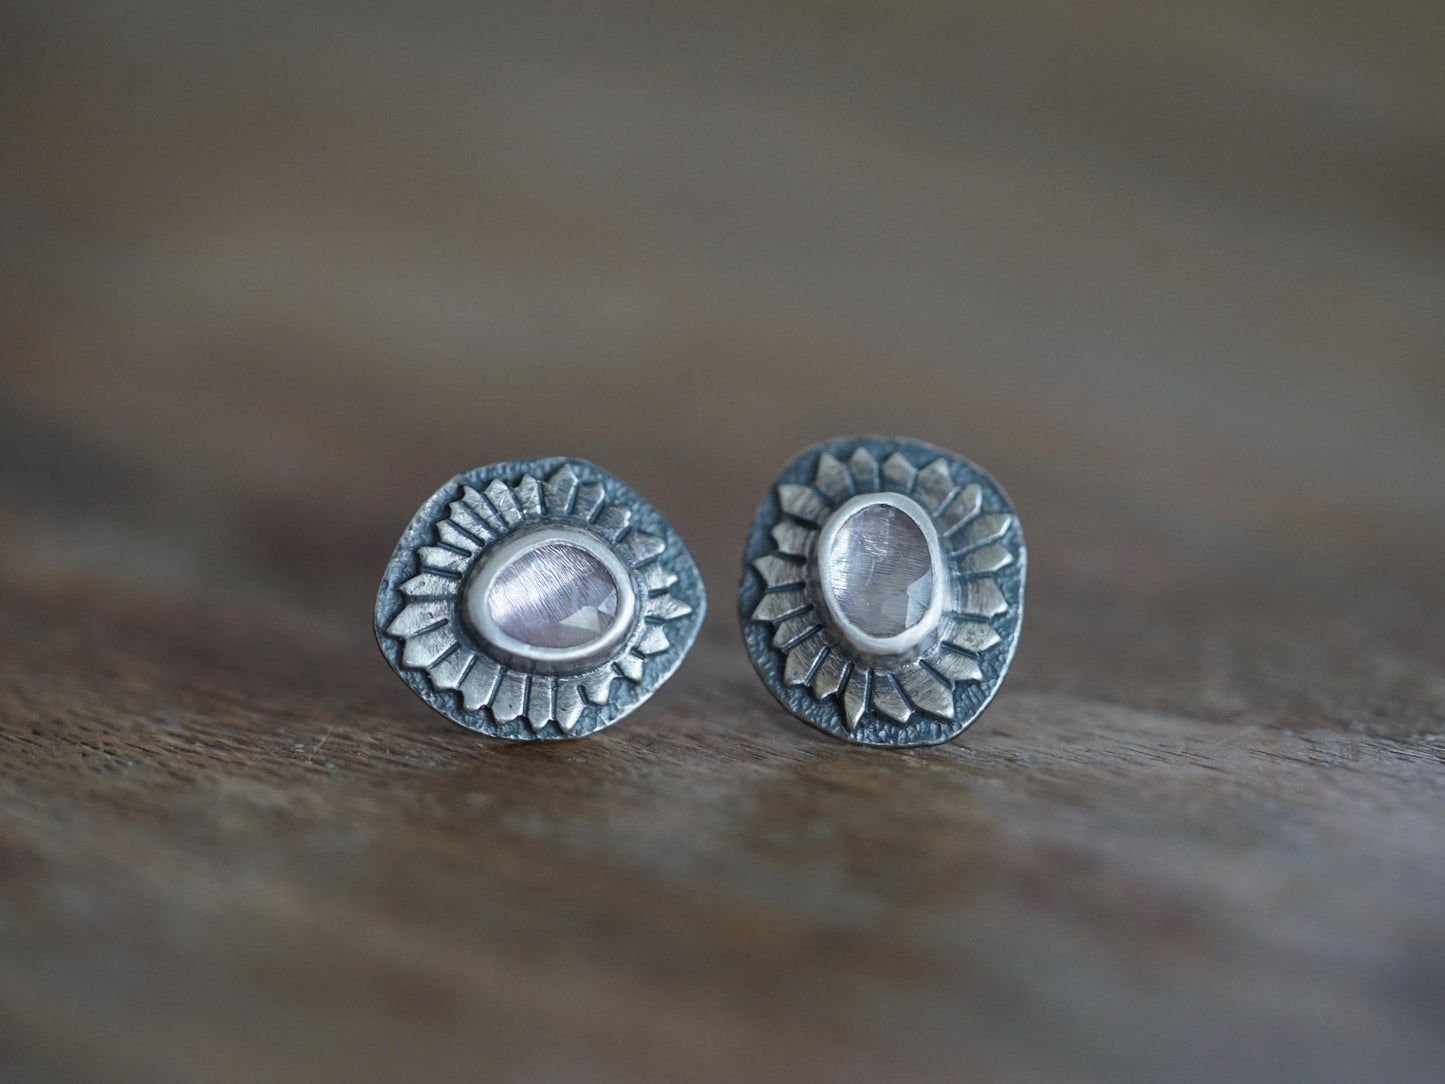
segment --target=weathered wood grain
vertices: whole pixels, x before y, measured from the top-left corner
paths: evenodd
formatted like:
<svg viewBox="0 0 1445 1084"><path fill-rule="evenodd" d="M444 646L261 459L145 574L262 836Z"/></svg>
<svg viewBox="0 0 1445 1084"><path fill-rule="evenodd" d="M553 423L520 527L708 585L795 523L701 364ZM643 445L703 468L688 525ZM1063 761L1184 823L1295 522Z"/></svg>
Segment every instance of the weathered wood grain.
<svg viewBox="0 0 1445 1084"><path fill-rule="evenodd" d="M0 1076L7 1080L820 1079L1014 1080L1435 1079L1445 1050L1445 314L1440 28L1414 8L1371 13L1269 6L746 6L715 12L608 5L310 16L288 6L101 9L21 3L0 43L0 753ZM1030 541L1029 613L1013 675L977 725L948 747L892 753L843 747L786 716L751 674L730 611L743 532L774 470L805 442L857 431L907 432L976 457L1010 489ZM702 640L677 678L636 715L599 737L538 748L488 743L433 715L393 678L371 642L370 605L385 558L415 504L456 470L508 456L582 454L637 485L693 544L713 598Z"/></svg>

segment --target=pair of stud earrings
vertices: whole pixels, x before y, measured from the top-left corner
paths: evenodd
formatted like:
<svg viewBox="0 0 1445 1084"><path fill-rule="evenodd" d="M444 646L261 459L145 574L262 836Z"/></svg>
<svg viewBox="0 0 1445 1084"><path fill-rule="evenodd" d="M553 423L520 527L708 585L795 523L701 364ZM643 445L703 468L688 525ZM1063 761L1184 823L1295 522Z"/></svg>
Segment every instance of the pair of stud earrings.
<svg viewBox="0 0 1445 1084"><path fill-rule="evenodd" d="M1014 654L1022 618L1026 555L1018 520L1005 494L987 473L963 458L920 441L898 438L843 438L809 448L790 461L764 499L746 541L738 614L752 663L775 697L795 715L837 738L870 745L911 746L946 742L971 724L998 690ZM675 672L696 638L707 608L704 585L693 558L671 525L630 487L585 460L552 458L509 461L479 468L451 479L418 510L397 545L378 592L375 614L377 640L392 669L432 708L465 727L495 737L521 740L576 738L598 731L633 711Z"/></svg>

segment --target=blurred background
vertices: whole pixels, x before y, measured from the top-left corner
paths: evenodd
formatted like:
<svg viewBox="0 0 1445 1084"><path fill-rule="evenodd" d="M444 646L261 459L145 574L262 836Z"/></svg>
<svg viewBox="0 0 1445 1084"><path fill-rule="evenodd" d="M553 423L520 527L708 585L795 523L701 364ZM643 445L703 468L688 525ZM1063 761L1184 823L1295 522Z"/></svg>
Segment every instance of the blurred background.
<svg viewBox="0 0 1445 1084"><path fill-rule="evenodd" d="M9 1L0 10L0 630L6 833L0 841L5 1056L24 1079L363 1079L487 1070L519 1079L755 1074L1030 1079L1281 1074L1426 1076L1445 1035L1441 746L1445 717L1445 16L1438 5L1229 0L1142 3L325 4ZM731 613L743 532L775 471L805 443L864 431L919 436L978 460L1009 488L1031 542L1030 614L1011 683L958 749L872 760L794 727L751 678ZM714 611L692 662L648 710L583 751L499 753L447 728L393 680L368 640L374 587L397 535L419 502L454 472L500 459L553 453L587 457L631 483L671 519L699 556ZM1194 750L1187 779L1145 751L1172 740ZM379 741L407 763L376 766Z"/></svg>

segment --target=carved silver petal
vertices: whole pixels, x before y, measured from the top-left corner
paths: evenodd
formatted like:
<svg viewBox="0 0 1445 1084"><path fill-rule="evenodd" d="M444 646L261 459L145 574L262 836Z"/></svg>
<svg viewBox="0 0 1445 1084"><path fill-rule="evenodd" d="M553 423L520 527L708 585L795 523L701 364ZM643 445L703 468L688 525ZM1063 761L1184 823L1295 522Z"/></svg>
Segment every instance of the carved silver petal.
<svg viewBox="0 0 1445 1084"><path fill-rule="evenodd" d="M950 472L946 458L938 458L929 463L917 476L914 493L917 500L932 514L936 514L957 488Z"/></svg>
<svg viewBox="0 0 1445 1084"><path fill-rule="evenodd" d="M552 474L545 484L544 495L548 514L555 516L564 516L571 513L579 482L576 474L569 465L564 465Z"/></svg>
<svg viewBox="0 0 1445 1084"><path fill-rule="evenodd" d="M774 621L798 612L810 605L808 596L802 590L782 590L765 595L751 615L755 621Z"/></svg>
<svg viewBox="0 0 1445 1084"><path fill-rule="evenodd" d="M948 639L948 643L969 652L977 654L990 648L1000 642L1000 637L991 625L981 622L960 622Z"/></svg>
<svg viewBox="0 0 1445 1084"><path fill-rule="evenodd" d="M471 554L458 552L446 546L422 547L418 552L423 565L429 568L448 573L459 575L470 566Z"/></svg>
<svg viewBox="0 0 1445 1084"><path fill-rule="evenodd" d="M813 613L811 608L803 613L784 619L777 625L772 642L778 649L786 651L806 635L820 628L814 617Z"/></svg>
<svg viewBox="0 0 1445 1084"><path fill-rule="evenodd" d="M457 501L450 505L450 522L472 541L472 547L462 546L473 553L476 544L489 542L499 533L505 529L489 506L486 517L482 515L477 506L469 502ZM439 534L439 541L448 542L448 537Z"/></svg>
<svg viewBox="0 0 1445 1084"><path fill-rule="evenodd" d="M605 508L594 521L593 525L597 532L612 541L616 541L626 529L630 521L631 513L627 508L617 505L612 505Z"/></svg>
<svg viewBox="0 0 1445 1084"><path fill-rule="evenodd" d="M516 499L525 517L539 517L542 513L542 497L539 480L529 474L523 477L514 490Z"/></svg>
<svg viewBox="0 0 1445 1084"><path fill-rule="evenodd" d="M468 649L459 647L430 667L429 672L433 686L439 689L458 689L459 688L476 656Z"/></svg>
<svg viewBox="0 0 1445 1084"><path fill-rule="evenodd" d="M976 484L970 484L962 488L949 503L941 509L937 516L938 527L940 534L946 536L978 514L982 500L982 487Z"/></svg>
<svg viewBox="0 0 1445 1084"><path fill-rule="evenodd" d="M1005 546L995 543L973 551L962 560L966 571L977 573L996 572L1013 562L1013 555Z"/></svg>
<svg viewBox="0 0 1445 1084"><path fill-rule="evenodd" d="M574 513L577 517L589 522L593 520L605 501L605 491L600 483L588 483L581 486L577 492Z"/></svg>
<svg viewBox="0 0 1445 1084"><path fill-rule="evenodd" d="M490 659L478 656L474 661L467 675L459 687L465 709L469 711L478 711L490 702L501 674L501 667Z"/></svg>
<svg viewBox="0 0 1445 1084"><path fill-rule="evenodd" d="M666 547L666 543L662 539L640 531L634 531L623 540L622 549L631 556L635 564L641 565L662 553Z"/></svg>
<svg viewBox="0 0 1445 1084"><path fill-rule="evenodd" d="M820 494L810 486L787 484L778 486L778 497L780 505L786 513L810 523L821 523L830 508Z"/></svg>
<svg viewBox="0 0 1445 1084"><path fill-rule="evenodd" d="M945 650L932 655L928 660L928 666L952 682L974 682L983 680L983 674L976 660L968 656Z"/></svg>
<svg viewBox="0 0 1445 1084"><path fill-rule="evenodd" d="M484 491L487 498L507 527L515 526L522 518L522 513L510 487L499 479L491 482Z"/></svg>
<svg viewBox="0 0 1445 1084"><path fill-rule="evenodd" d="M899 690L892 674L875 674L871 691L871 701L873 708L888 718L899 724L906 724L913 713L912 708Z"/></svg>
<svg viewBox="0 0 1445 1084"><path fill-rule="evenodd" d="M791 556L805 557L810 555L817 538L817 531L792 521L784 520L773 527L771 533L779 553Z"/></svg>
<svg viewBox="0 0 1445 1084"><path fill-rule="evenodd" d="M461 522L458 516L468 511L485 525L485 531L477 536L485 541L490 539L494 534L503 532L506 528L506 524L497 514L490 502L472 487L464 486L462 490L462 501L452 505L453 519Z"/></svg>
<svg viewBox="0 0 1445 1084"><path fill-rule="evenodd" d="M554 679L540 675L535 675L531 678L527 709L527 721L533 732L541 731L553 718Z"/></svg>
<svg viewBox="0 0 1445 1084"><path fill-rule="evenodd" d="M507 722L520 718L524 713L529 675L513 671L506 673L492 703L492 713L499 722Z"/></svg>
<svg viewBox="0 0 1445 1084"><path fill-rule="evenodd" d="M848 458L849 468L856 492L876 492L879 488L877 460L867 448L861 446Z"/></svg>
<svg viewBox="0 0 1445 1084"><path fill-rule="evenodd" d="M769 588L788 587L805 584L806 580L806 567L804 563L788 560L780 556L771 554L754 560L753 566L763 577Z"/></svg>
<svg viewBox="0 0 1445 1084"><path fill-rule="evenodd" d="M851 478L847 467L835 457L824 452L819 459L814 481L814 487L834 504L840 504L853 495L854 491Z"/></svg>
<svg viewBox="0 0 1445 1084"><path fill-rule="evenodd" d="M827 648L821 637L814 635L791 649L788 654L784 671L784 682L789 685L798 685L809 681L814 666Z"/></svg>
<svg viewBox="0 0 1445 1084"><path fill-rule="evenodd" d="M867 709L869 700L868 689L870 674L865 668L855 668L844 692L844 709L847 728L850 733L857 728L864 713Z"/></svg>
<svg viewBox="0 0 1445 1084"><path fill-rule="evenodd" d="M823 660L814 674L811 685L814 696L822 699L834 696L842 685L851 663L839 652L832 651Z"/></svg>

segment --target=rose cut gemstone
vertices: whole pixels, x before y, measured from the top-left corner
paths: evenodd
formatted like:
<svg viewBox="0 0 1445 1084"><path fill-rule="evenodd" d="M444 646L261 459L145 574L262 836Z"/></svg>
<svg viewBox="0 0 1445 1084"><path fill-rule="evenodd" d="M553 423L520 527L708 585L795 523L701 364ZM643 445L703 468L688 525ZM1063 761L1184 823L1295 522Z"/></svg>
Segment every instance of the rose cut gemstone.
<svg viewBox="0 0 1445 1084"><path fill-rule="evenodd" d="M485 599L488 616L502 632L520 642L540 648L564 649L585 646L601 638L616 618L619 599L618 586L609 570L592 554L577 546L562 542L551 542L525 552L502 570L492 582Z"/></svg>
<svg viewBox="0 0 1445 1084"><path fill-rule="evenodd" d="M867 635L882 638L900 635L918 624L927 612L933 590L933 562L927 538L909 515L892 505L877 504L863 507L841 524L826 559L828 582L842 616Z"/></svg>

